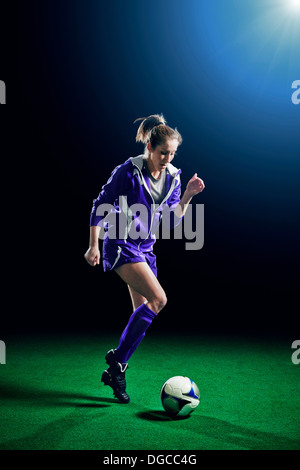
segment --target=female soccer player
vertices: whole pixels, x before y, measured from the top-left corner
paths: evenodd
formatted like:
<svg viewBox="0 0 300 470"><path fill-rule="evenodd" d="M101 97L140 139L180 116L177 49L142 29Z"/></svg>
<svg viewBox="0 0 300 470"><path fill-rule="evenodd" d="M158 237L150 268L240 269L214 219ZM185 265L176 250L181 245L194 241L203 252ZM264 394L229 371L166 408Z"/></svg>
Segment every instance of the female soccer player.
<svg viewBox="0 0 300 470"><path fill-rule="evenodd" d="M152 115L146 118L140 118L135 121L142 121L137 131L136 140L145 144L144 154L130 158L114 169L107 183L103 186L98 198L94 200L90 221L90 245L84 256L86 260L92 267L100 263L99 243L100 229L104 229L103 246L103 265L104 271L114 270L128 286L134 310L120 339L118 347L107 352L105 359L110 368L103 372L101 381L112 388L116 397L123 403L129 403L130 399L126 391L125 372L128 366L127 362L145 335L146 331L156 316L167 303L166 295L157 278L156 257L153 252L153 245L155 241L155 234L162 218L168 218L172 228L180 223L193 196L204 190L204 183L195 173L188 183L185 192L181 198L180 170L171 164L178 147L182 142L182 138L177 130L167 126L163 115Z"/></svg>

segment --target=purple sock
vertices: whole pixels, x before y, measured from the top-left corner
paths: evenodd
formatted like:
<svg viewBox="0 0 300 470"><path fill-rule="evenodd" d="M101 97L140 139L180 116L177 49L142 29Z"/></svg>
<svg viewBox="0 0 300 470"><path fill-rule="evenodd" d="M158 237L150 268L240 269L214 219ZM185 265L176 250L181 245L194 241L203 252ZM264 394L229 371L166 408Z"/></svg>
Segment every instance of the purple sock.
<svg viewBox="0 0 300 470"><path fill-rule="evenodd" d="M152 310L148 308L146 304L141 304L133 313L130 318L128 323L121 336L120 341L118 347L115 351L115 356L118 362L122 363L126 363L142 340L145 335L145 332L152 322L156 315Z"/></svg>

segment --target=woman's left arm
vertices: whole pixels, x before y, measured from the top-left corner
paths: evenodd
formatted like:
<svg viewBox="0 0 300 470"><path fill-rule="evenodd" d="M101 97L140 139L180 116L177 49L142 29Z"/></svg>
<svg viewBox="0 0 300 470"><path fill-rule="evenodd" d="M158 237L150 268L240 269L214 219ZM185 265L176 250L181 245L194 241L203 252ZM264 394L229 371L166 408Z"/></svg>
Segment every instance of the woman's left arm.
<svg viewBox="0 0 300 470"><path fill-rule="evenodd" d="M202 192L205 187L203 180L198 177L196 172L188 183L185 191L180 201L174 210L176 216L179 218L183 217L192 198L192 197L201 192Z"/></svg>

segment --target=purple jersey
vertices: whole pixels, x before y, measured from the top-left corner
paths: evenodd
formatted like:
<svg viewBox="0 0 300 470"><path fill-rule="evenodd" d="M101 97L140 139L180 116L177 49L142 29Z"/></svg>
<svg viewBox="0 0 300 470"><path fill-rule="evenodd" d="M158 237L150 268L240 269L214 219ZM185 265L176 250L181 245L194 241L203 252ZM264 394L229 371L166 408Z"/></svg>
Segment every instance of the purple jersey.
<svg viewBox="0 0 300 470"><path fill-rule="evenodd" d="M144 155L128 158L123 164L115 168L107 182L102 188L98 198L94 200L90 220L90 226L103 226L106 232L104 242L117 250L125 244L127 249L135 248L142 252L151 252L156 239L155 235L162 219L167 219L171 229L180 223L181 219L175 215L174 209L180 201L181 189L180 175L182 171L169 163L167 167L165 186L165 197L159 205L155 203L151 193L149 178L146 170L143 166Z"/></svg>

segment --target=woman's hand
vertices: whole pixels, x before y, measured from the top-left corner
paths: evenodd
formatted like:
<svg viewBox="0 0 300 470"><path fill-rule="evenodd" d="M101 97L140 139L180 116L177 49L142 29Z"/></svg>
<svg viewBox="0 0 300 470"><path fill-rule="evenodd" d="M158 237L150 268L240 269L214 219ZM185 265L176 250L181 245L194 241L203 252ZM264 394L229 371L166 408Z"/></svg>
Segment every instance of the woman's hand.
<svg viewBox="0 0 300 470"><path fill-rule="evenodd" d="M95 266L100 263L100 251L98 247L89 247L89 248L85 254L84 257L86 260L91 266Z"/></svg>
<svg viewBox="0 0 300 470"><path fill-rule="evenodd" d="M186 189L187 192L190 197L192 197L197 194L201 192L202 192L205 187L203 180L198 177L197 178L197 173L195 173L188 183Z"/></svg>
<svg viewBox="0 0 300 470"><path fill-rule="evenodd" d="M205 186L203 180L197 177L197 173L195 173L188 183L185 191L180 201L174 210L176 216L180 218L184 216L186 212L188 206L193 196L203 191L203 190Z"/></svg>

